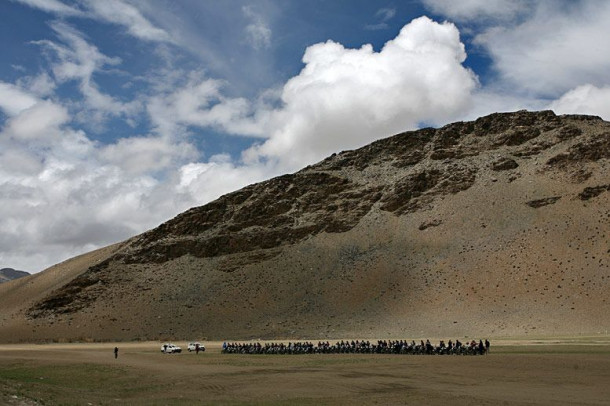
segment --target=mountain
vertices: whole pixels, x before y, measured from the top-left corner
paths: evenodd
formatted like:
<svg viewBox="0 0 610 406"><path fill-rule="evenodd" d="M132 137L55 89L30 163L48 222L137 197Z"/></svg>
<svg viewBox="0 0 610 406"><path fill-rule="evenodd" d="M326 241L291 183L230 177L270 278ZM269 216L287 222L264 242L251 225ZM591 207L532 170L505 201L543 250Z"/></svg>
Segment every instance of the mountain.
<svg viewBox="0 0 610 406"><path fill-rule="evenodd" d="M28 272L16 270L12 268L3 268L1 269L0 270L0 283L6 282L12 280L31 275Z"/></svg>
<svg viewBox="0 0 610 406"><path fill-rule="evenodd" d="M523 111L493 114L473 121L401 133L356 150L341 152L303 170L243 188L206 205L190 209L158 227L123 242L65 261L8 288L0 285L0 341L145 339L198 338L209 339L375 337L546 336L550 335L595 334L610 328L610 268L610 124L597 117Z"/></svg>

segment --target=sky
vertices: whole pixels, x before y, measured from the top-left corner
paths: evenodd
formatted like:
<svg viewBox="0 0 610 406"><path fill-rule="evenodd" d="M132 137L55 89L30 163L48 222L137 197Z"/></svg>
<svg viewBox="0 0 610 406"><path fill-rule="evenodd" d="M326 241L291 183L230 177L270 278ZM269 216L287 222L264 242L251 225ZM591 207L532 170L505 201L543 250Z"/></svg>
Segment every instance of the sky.
<svg viewBox="0 0 610 406"><path fill-rule="evenodd" d="M605 0L319 0L0 0L0 255L0 266L36 272L79 254L123 240L155 227L189 208L199 206L249 184L296 171L335 152L352 149L400 132L465 120L500 111L553 109L557 114L573 113L592 114L610 120L610 4Z"/></svg>

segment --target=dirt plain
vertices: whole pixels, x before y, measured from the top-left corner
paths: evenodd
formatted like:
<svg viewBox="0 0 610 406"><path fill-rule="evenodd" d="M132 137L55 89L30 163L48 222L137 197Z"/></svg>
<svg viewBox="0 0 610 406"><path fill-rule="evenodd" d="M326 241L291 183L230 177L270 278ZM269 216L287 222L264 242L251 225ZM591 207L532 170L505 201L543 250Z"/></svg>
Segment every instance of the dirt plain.
<svg viewBox="0 0 610 406"><path fill-rule="evenodd" d="M491 354L484 356L430 356L349 354L305 355L225 355L220 352L221 342L206 343L206 353L160 354L158 342L127 343L55 344L36 345L28 344L0 345L0 404L27 405L173 404L348 405L360 404L515 405L607 405L610 396L610 336L599 336L586 338L522 339L492 340ZM119 357L115 361L112 350L116 344L120 349Z"/></svg>

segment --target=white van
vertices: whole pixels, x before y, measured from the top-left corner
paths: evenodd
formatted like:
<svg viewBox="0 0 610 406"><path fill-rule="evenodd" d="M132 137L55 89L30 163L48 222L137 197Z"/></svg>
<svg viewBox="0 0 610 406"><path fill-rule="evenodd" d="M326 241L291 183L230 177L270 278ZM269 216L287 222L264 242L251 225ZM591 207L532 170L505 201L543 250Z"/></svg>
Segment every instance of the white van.
<svg viewBox="0 0 610 406"><path fill-rule="evenodd" d="M179 353L182 351L180 347L170 343L166 343L161 346L161 352L164 353L168 354Z"/></svg>
<svg viewBox="0 0 610 406"><path fill-rule="evenodd" d="M202 352L206 350L205 349L204 345L198 342L189 342L187 348L189 352L194 351L196 351L198 345L200 351Z"/></svg>

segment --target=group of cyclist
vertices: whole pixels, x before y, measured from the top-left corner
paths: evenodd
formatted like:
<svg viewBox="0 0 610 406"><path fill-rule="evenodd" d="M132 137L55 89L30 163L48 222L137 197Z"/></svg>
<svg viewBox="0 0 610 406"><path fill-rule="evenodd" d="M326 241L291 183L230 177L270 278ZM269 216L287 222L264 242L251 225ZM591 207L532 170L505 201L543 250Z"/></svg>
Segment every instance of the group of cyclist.
<svg viewBox="0 0 610 406"><path fill-rule="evenodd" d="M489 352L490 342L486 340L473 341L463 343L458 340L446 342L442 339L438 345L434 345L428 340L416 343L413 339L410 343L406 340L380 340L372 343L367 340L346 341L342 340L332 344L327 341L318 341L317 345L310 341L284 343L280 342L274 342L261 344L260 342L246 343L223 343L222 353L231 354L327 354L350 353L385 354L468 355L483 355Z"/></svg>

